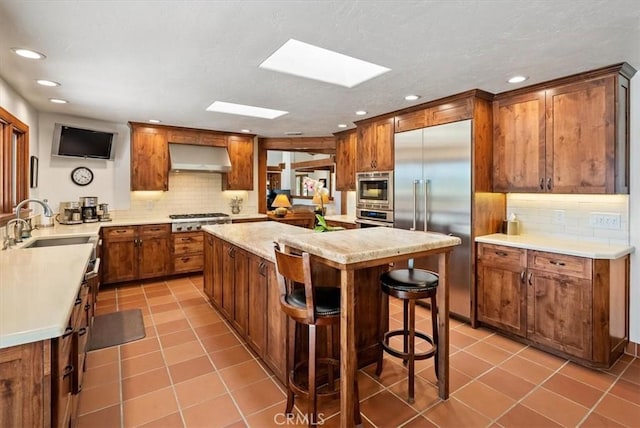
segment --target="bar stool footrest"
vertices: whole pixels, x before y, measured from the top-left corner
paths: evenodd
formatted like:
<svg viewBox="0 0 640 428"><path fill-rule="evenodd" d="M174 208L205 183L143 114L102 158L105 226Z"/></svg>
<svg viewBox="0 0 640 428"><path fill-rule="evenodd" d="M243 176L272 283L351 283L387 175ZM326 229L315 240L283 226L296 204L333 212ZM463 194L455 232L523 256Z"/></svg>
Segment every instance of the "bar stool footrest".
<svg viewBox="0 0 640 428"><path fill-rule="evenodd" d="M408 331L402 330L395 330L389 331L384 334L384 339L381 344L385 352L389 353L391 355L404 360L408 360L410 356L410 353L406 353L398 350L389 345L389 338L396 336L408 336ZM416 331L414 333L415 337L421 338L430 344L432 348L427 351L419 353L414 353L414 360L424 360L433 357L437 351L437 347L432 337L422 332Z"/></svg>
<svg viewBox="0 0 640 428"><path fill-rule="evenodd" d="M301 361L296 364L293 372L290 372L288 378L289 386L297 396L307 399L309 398L308 387L295 381L295 376L300 370L305 372L302 374L298 374L299 377L306 378L306 374L308 370L308 361ZM321 388L327 384L322 384L317 390L316 394L318 399L333 398L338 397L340 392L339 388L332 391L322 391ZM339 372L340 364L339 360L331 358L317 358L317 365L333 365ZM335 380L339 380L338 376Z"/></svg>

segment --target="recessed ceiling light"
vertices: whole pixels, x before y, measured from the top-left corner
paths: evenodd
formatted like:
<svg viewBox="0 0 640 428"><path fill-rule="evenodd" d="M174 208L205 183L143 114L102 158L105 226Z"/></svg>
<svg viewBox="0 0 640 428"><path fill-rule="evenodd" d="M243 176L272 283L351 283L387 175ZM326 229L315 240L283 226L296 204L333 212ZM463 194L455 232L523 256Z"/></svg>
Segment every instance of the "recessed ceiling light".
<svg viewBox="0 0 640 428"><path fill-rule="evenodd" d="M415 95L411 94L413 95L406 95L404 99L408 101L412 101L417 100L421 97L419 95Z"/></svg>
<svg viewBox="0 0 640 428"><path fill-rule="evenodd" d="M368 114L367 113L367 111L361 110L357 111L356 110L355 114L360 116Z"/></svg>
<svg viewBox="0 0 640 428"><path fill-rule="evenodd" d="M155 119L149 119L148 122L153 123L161 123L161 120Z"/></svg>
<svg viewBox="0 0 640 428"><path fill-rule="evenodd" d="M262 68L342 86L350 88L387 72L391 69L306 43L293 39L289 40L258 66Z"/></svg>
<svg viewBox="0 0 640 428"><path fill-rule="evenodd" d="M63 99L51 98L48 100L53 103L60 104L64 104L68 103L68 101Z"/></svg>
<svg viewBox="0 0 640 428"><path fill-rule="evenodd" d="M348 125L346 124L338 124L338 126L337 124L338 128L347 128Z"/></svg>
<svg viewBox="0 0 640 428"><path fill-rule="evenodd" d="M524 81L528 79L528 77L522 76L514 76L508 80L508 83L519 83Z"/></svg>
<svg viewBox="0 0 640 428"><path fill-rule="evenodd" d="M249 129L242 129L241 132L244 133L251 133L251 130Z"/></svg>
<svg viewBox="0 0 640 428"><path fill-rule="evenodd" d="M44 79L39 79L35 81L40 85L50 87L54 87L61 86L61 84L57 82Z"/></svg>
<svg viewBox="0 0 640 428"><path fill-rule="evenodd" d="M279 117L288 113L287 111L283 111L259 107L244 105L219 101L215 101L205 110L210 111L238 115L255 117L269 119L274 119Z"/></svg>
<svg viewBox="0 0 640 428"><path fill-rule="evenodd" d="M32 59L44 59L47 57L43 54L29 49L19 48L11 48L11 51L20 56L25 58Z"/></svg>

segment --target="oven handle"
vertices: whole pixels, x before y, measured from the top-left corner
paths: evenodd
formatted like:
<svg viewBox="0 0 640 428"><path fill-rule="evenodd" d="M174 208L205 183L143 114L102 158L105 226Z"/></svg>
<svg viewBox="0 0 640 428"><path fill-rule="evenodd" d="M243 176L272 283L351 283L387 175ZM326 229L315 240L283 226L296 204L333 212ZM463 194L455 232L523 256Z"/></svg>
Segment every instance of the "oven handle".
<svg viewBox="0 0 640 428"><path fill-rule="evenodd" d="M375 226L389 227L393 227L393 223L389 222L384 222L371 220L356 218L358 219L354 219L355 223L368 225Z"/></svg>

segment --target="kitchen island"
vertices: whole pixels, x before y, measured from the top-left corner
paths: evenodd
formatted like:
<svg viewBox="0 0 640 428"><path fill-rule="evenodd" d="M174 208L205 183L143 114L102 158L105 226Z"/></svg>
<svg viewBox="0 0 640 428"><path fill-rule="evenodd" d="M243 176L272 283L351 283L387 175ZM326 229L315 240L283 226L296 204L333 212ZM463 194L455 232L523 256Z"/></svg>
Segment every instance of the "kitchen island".
<svg viewBox="0 0 640 428"><path fill-rule="evenodd" d="M340 356L341 360L341 426L351 426L353 421L354 387L357 367L363 365L363 361L378 352L378 345L373 343L379 336L377 317L381 294L378 280L380 272L388 269L389 263L420 257L437 255L439 259L440 286L438 294L440 334L438 344L440 358L438 362L439 396L444 399L448 398L449 382L448 375L449 323L448 316L449 300L447 278L449 254L461 242L459 238L434 233L414 232L389 228L376 228L356 229L325 233L320 233L274 222L265 223L250 223L231 226L225 225L207 226L203 228L210 236L211 247L209 251L213 260L234 253L233 245L258 257L266 258L258 266L258 271L269 271L270 267L265 267L264 261L274 262L272 242L277 241L291 251L305 251L311 254L314 267L323 266L339 274L341 292ZM259 326L259 320L252 321L250 312L246 321L244 312L265 300L267 308L267 317L274 316L279 307L277 284L267 281L266 298L252 298L251 293L257 291L255 281L251 281L248 290L236 287L234 291L216 290L229 285L231 278L216 269L229 270L223 266L208 271L211 262L205 268L205 290L209 279L222 278L222 283L209 285L213 302L227 318L231 318L232 324L246 336L250 345L256 349L252 342L252 326ZM267 364L273 368L273 354L284 356L286 325L275 325L267 318L267 338L264 352ZM248 302L246 307L243 299L239 306L232 296L243 298L248 293ZM367 307L372 324L364 319ZM265 273L263 277L274 279L273 273ZM225 300L232 300L234 304L225 306ZM219 245L214 242L214 238L223 240ZM280 359L278 368L284 368ZM238 284L237 275L232 282ZM239 260L236 255L233 267ZM205 243L205 255L208 247ZM236 274L241 270L235 269Z"/></svg>

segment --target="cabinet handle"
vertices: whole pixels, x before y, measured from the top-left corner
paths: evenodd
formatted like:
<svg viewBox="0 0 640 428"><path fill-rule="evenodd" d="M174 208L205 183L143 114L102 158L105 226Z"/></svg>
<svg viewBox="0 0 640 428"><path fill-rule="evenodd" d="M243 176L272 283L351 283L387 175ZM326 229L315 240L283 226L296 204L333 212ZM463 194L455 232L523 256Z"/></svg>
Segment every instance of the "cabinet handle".
<svg viewBox="0 0 640 428"><path fill-rule="evenodd" d="M86 334L87 332L87 328L85 327L83 327L78 330L78 336L82 336Z"/></svg>
<svg viewBox="0 0 640 428"><path fill-rule="evenodd" d="M127 230L116 230L115 233L123 233L127 232Z"/></svg>
<svg viewBox="0 0 640 428"><path fill-rule="evenodd" d="M62 338L66 338L67 337L73 333L73 327L69 326L65 329L65 330L62 336Z"/></svg>
<svg viewBox="0 0 640 428"><path fill-rule="evenodd" d="M500 251L495 251L495 254L502 257L506 257L508 254L506 252Z"/></svg>
<svg viewBox="0 0 640 428"><path fill-rule="evenodd" d="M555 261L554 260L550 260L549 263L557 266L564 266L567 265L563 262Z"/></svg>
<svg viewBox="0 0 640 428"><path fill-rule="evenodd" d="M72 365L66 365L63 371L63 378L65 378L72 374L74 370L74 366Z"/></svg>
<svg viewBox="0 0 640 428"><path fill-rule="evenodd" d="M540 178L540 181L539 186L540 190L544 190L544 178Z"/></svg>
<svg viewBox="0 0 640 428"><path fill-rule="evenodd" d="M75 301L74 306L77 305L81 304L82 303L82 299L81 297L77 297Z"/></svg>
<svg viewBox="0 0 640 428"><path fill-rule="evenodd" d="M532 284L533 286L532 279L533 274L531 273L529 273L528 278L528 283L531 287Z"/></svg>
<svg viewBox="0 0 640 428"><path fill-rule="evenodd" d="M90 310L91 306L88 302L86 305L85 303L84 310L86 311Z"/></svg>
<svg viewBox="0 0 640 428"><path fill-rule="evenodd" d="M520 280L523 285L525 282L525 278L526 274L525 271L522 271L520 275Z"/></svg>
<svg viewBox="0 0 640 428"><path fill-rule="evenodd" d="M184 238L182 238L180 239L184 242L185 241L191 241L191 238L187 237L187 238L182 237Z"/></svg>
<svg viewBox="0 0 640 428"><path fill-rule="evenodd" d="M190 257L183 257L180 259L184 262L186 262L190 260Z"/></svg>
<svg viewBox="0 0 640 428"><path fill-rule="evenodd" d="M551 178L549 178L551 177L547 178L547 190L551 190L552 188L551 182Z"/></svg>

